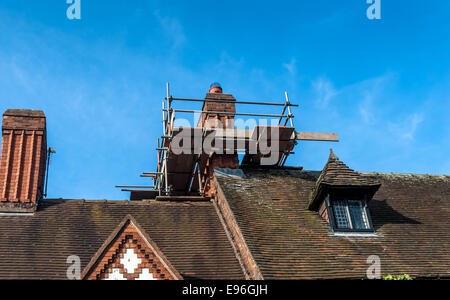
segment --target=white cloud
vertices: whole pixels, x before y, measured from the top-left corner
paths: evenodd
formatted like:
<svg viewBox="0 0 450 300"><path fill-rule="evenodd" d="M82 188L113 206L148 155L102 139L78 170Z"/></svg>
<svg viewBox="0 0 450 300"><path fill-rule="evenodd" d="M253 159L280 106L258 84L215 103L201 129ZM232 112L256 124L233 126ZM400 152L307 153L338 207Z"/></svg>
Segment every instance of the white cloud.
<svg viewBox="0 0 450 300"><path fill-rule="evenodd" d="M388 72L380 76L368 79L344 87L335 93L341 96L339 100L343 105L347 104L356 107L359 116L365 124L376 124L377 119L381 119L384 113L384 108L389 104L388 102L392 97L390 94L390 84L394 83L396 78L396 73Z"/></svg>
<svg viewBox="0 0 450 300"><path fill-rule="evenodd" d="M26 91L31 94L35 94L35 89L33 85L33 81L29 76L26 71L19 66L14 62L11 62L10 65L11 74L15 80L15 82L19 85Z"/></svg>
<svg viewBox="0 0 450 300"><path fill-rule="evenodd" d="M371 104L372 100L370 96L367 97L367 98L360 103L358 107L359 111L359 113L365 123L373 123L375 119L375 118L372 111L372 106Z"/></svg>
<svg viewBox="0 0 450 300"><path fill-rule="evenodd" d="M281 65L291 74L289 75L296 75L297 71L297 67L296 66L297 62L295 58L292 58L290 62L291 63L285 63Z"/></svg>
<svg viewBox="0 0 450 300"><path fill-rule="evenodd" d="M182 25L177 19L166 16L161 16L160 12L161 11L157 10L153 13L165 34L167 38L171 40L173 48L177 48L183 45L187 41Z"/></svg>
<svg viewBox="0 0 450 300"><path fill-rule="evenodd" d="M419 113L413 113L397 123L390 123L389 128L392 133L398 137L404 140L410 141L414 140L415 134L420 124L424 122L424 118L423 114Z"/></svg>
<svg viewBox="0 0 450 300"><path fill-rule="evenodd" d="M313 81L312 85L315 91L316 95L316 103L321 107L327 107L331 99L335 97L339 93L334 87L333 83L329 80L326 78L320 78L314 81Z"/></svg>

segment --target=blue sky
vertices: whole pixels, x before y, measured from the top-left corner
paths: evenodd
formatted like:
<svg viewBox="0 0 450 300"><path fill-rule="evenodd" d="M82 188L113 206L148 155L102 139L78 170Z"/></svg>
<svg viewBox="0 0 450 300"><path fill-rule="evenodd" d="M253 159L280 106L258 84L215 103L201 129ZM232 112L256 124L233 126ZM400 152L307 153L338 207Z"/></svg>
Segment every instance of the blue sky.
<svg viewBox="0 0 450 300"><path fill-rule="evenodd" d="M48 144L58 150L51 164L49 183L49 198L127 199L128 194L114 188L115 184L149 184L146 180L138 177L142 171L154 171L156 159L156 139L161 133L161 101L165 95L165 82L171 82L173 96L203 98L211 82L220 81L225 91L242 100L282 101L285 89L289 92L291 100L301 106L295 110L295 124L298 131L338 132L341 138L341 143L303 142L297 148L287 164L319 171L326 162L331 146L339 157L351 167L359 171L443 174L450 174L450 120L450 58L450 1L382 0L382 20L367 20L365 0L265 1L125 1L81 0L82 20L67 20L65 0L0 0L0 112L10 108L43 109L47 115ZM238 105L239 112L248 112L251 108Z"/></svg>

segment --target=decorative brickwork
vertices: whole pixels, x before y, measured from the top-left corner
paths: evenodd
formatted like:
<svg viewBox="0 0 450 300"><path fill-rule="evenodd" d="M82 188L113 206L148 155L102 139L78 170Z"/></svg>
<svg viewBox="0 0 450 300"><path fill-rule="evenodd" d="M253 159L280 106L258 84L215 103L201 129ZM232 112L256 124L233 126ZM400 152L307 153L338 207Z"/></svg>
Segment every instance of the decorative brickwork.
<svg viewBox="0 0 450 300"><path fill-rule="evenodd" d="M136 225L131 216L128 216L125 221L120 224L120 226L105 243L97 253L86 268L84 279L93 280L179 280L183 278L170 263L161 251L151 239L142 232L138 225Z"/></svg>
<svg viewBox="0 0 450 300"><path fill-rule="evenodd" d="M42 196L44 184L46 164L46 119L43 111L23 110L15 110L7 110L4 114L2 128L2 141L0 165L0 211L19 212L23 211L30 212L35 210L36 204Z"/></svg>

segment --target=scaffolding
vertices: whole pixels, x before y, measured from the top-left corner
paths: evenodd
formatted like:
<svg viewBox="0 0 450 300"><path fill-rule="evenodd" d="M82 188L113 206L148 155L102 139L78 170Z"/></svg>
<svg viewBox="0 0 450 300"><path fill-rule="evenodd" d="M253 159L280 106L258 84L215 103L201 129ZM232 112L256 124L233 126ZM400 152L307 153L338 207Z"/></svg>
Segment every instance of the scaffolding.
<svg viewBox="0 0 450 300"><path fill-rule="evenodd" d="M153 179L153 186L115 186L127 192L155 192L158 196L183 195L204 195L208 184L208 169L211 164L211 160L215 153L214 151L205 152L201 149L195 149L189 145L191 151L176 154L172 142L177 135L185 134L201 137L201 146L206 138L217 140L233 140L233 147L224 149L227 154L244 154L243 163L250 163L256 158L263 156L259 153L249 153L250 148L258 149L258 145L261 143L263 134L267 134L271 128L276 127L279 133L276 141L269 141L278 143L279 149L279 156L275 165L283 167L289 156L297 143L297 140L309 140L338 141L337 134L295 132L294 121L294 115L291 108L300 106L291 102L286 91L284 103L268 102L242 101L219 99L202 99L176 98L171 95L169 82L165 89L167 94L162 104L162 135L157 141L157 172L144 172L139 176ZM206 115L258 117L278 119L277 126L256 126L253 130L242 129L197 127L185 128L175 126L176 114L186 113ZM230 103L235 104L269 106L277 106L283 109L280 114L243 113L224 111L190 110L173 108L176 101L221 103L226 104Z"/></svg>

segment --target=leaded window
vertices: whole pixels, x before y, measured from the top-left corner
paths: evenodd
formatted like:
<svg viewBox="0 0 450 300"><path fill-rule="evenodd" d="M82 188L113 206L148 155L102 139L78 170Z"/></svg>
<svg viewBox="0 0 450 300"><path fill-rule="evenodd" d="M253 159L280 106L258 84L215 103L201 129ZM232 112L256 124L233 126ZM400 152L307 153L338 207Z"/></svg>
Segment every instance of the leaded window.
<svg viewBox="0 0 450 300"><path fill-rule="evenodd" d="M340 197L336 198L331 197L328 202L329 208L330 213L331 212L331 219L333 227L335 231L356 232L369 232L373 231L369 213L365 199L352 199Z"/></svg>
<svg viewBox="0 0 450 300"><path fill-rule="evenodd" d="M333 202L333 208L336 225L338 228L345 229L349 228L348 216L345 201L343 200L338 200Z"/></svg>

